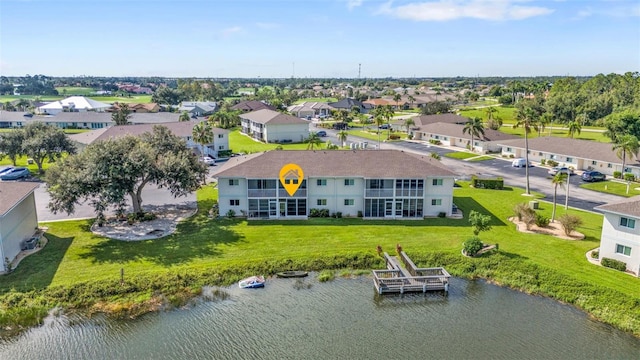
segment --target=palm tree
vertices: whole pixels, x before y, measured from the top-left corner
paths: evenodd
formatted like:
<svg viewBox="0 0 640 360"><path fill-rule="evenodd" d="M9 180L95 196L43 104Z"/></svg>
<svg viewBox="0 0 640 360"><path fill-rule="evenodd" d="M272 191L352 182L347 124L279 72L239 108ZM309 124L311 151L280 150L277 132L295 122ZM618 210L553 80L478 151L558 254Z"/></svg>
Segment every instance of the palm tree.
<svg viewBox="0 0 640 360"><path fill-rule="evenodd" d="M638 157L638 151L640 150L640 146L638 138L636 136L628 134L617 136L613 144L613 149L611 149L616 151L616 155L622 160L622 173L624 178L626 160L627 156L630 160L635 156Z"/></svg>
<svg viewBox="0 0 640 360"><path fill-rule="evenodd" d="M575 133L580 134L581 132L581 126L579 122L575 120L573 121L571 121L568 125L568 136L572 138L574 137Z"/></svg>
<svg viewBox="0 0 640 360"><path fill-rule="evenodd" d="M491 106L489 106L485 108L485 112L487 116L487 121L491 120L495 119L494 118L493 114L498 112L498 111L495 107Z"/></svg>
<svg viewBox="0 0 640 360"><path fill-rule="evenodd" d="M343 148L344 146L345 148L348 135L348 133L346 130L342 130L337 133L338 140L339 139L341 142Z"/></svg>
<svg viewBox="0 0 640 360"><path fill-rule="evenodd" d="M178 120L181 122L189 121L190 119L189 113L187 111L183 111L180 115Z"/></svg>
<svg viewBox="0 0 640 360"><path fill-rule="evenodd" d="M414 103L416 99L411 95L409 95L408 98L408 100L410 103L411 108L413 108L413 103Z"/></svg>
<svg viewBox="0 0 640 360"><path fill-rule="evenodd" d="M201 155L205 156L204 147L205 144L209 144L213 142L213 134L211 124L207 121L203 121L196 124L193 128L192 133L193 141L201 145Z"/></svg>
<svg viewBox="0 0 640 360"><path fill-rule="evenodd" d="M307 150L313 150L315 146L316 147L319 148L322 141L320 137L317 133L318 132L311 132L307 141L308 143Z"/></svg>
<svg viewBox="0 0 640 360"><path fill-rule="evenodd" d="M400 110L399 103L400 99L401 101L402 96L400 94L396 93L393 97L393 98L396 103L396 109Z"/></svg>
<svg viewBox="0 0 640 360"><path fill-rule="evenodd" d="M554 222L555 217L556 213L556 205L557 189L559 186L563 188L567 179L567 174L563 172L557 172L555 176L553 177L551 181L554 186L553 203L553 207L551 219L551 222Z"/></svg>
<svg viewBox="0 0 640 360"><path fill-rule="evenodd" d="M415 125L415 120L414 122L413 118L406 118L404 122L404 125L406 129L408 135L411 126Z"/></svg>
<svg viewBox="0 0 640 360"><path fill-rule="evenodd" d="M482 121L479 117L475 117L468 120L465 124L463 130L463 134L467 133L471 135L471 145L470 149L473 153L474 149L474 137L480 137L480 135L484 135L484 125Z"/></svg>
<svg viewBox="0 0 640 360"><path fill-rule="evenodd" d="M389 122L393 115L393 111L389 105L384 106L380 106L375 108L373 112L374 114L374 120L378 128L378 149L380 149L380 126L386 124L389 129L389 136L390 134L390 129Z"/></svg>
<svg viewBox="0 0 640 360"><path fill-rule="evenodd" d="M528 135L531 131L537 127L536 123L539 116L536 111L532 107L527 105L528 103L522 100L519 104L516 115L517 122L514 124L514 128L522 127L524 128L525 148L525 164L529 164L529 154ZM530 196L529 168L528 166L525 166L526 190L526 194Z"/></svg>
<svg viewBox="0 0 640 360"><path fill-rule="evenodd" d="M131 116L131 111L129 108L128 104L124 103L117 103L117 111L113 112L111 116L112 121L117 125L127 125L129 124L129 120Z"/></svg>

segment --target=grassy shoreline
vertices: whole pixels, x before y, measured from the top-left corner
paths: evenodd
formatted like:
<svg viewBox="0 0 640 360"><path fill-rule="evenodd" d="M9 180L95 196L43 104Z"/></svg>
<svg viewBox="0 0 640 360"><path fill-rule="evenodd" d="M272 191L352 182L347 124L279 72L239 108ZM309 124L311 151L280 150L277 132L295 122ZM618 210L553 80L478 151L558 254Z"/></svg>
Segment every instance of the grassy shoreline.
<svg viewBox="0 0 640 360"><path fill-rule="evenodd" d="M547 296L583 309L597 319L640 337L640 280L619 272L589 264L585 257L587 251L598 246L602 215L569 210L583 218L586 224L577 230L587 235L584 241L567 241L544 235L519 233L506 218L511 216L513 205L531 199L523 197L521 189L491 190L470 189L464 182L454 193L456 203L466 214L473 209L492 216L492 230L479 236L485 241L500 244L500 252L471 260L460 255L461 243L473 234L466 219L461 220L436 218L416 221L371 221L359 219L311 219L307 221L281 221L211 220L205 214L218 194L210 185L198 192L199 214L178 225L176 234L162 239L137 242L119 242L96 236L88 231L91 222L87 220L48 223L48 245L39 253L26 258L14 272L4 277L0 285L0 334L8 334L38 325L51 309L56 308L86 313L101 312L120 318L134 317L147 312L181 305L202 294L202 286L226 286L248 275L260 274L271 275L283 270L303 270L320 272L324 270L384 268L384 262L376 253L377 244L390 253L399 242L418 266L444 266L452 275L465 278L480 278L532 294ZM552 206L542 202L540 212L549 216ZM120 268L125 270L124 283L120 283Z"/></svg>

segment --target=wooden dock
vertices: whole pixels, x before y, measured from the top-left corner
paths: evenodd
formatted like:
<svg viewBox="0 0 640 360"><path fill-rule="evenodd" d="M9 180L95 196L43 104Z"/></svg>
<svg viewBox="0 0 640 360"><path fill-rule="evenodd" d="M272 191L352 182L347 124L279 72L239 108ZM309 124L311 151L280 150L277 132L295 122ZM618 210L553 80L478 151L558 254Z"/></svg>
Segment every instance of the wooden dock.
<svg viewBox="0 0 640 360"><path fill-rule="evenodd" d="M383 253L386 261L387 270L373 270L375 289L380 294L390 293L421 292L425 293L428 291L443 291L448 292L450 274L443 267L427 268L418 268L408 256L402 251L400 254L400 261L396 256L391 257L387 252ZM399 262L402 261L404 268Z"/></svg>

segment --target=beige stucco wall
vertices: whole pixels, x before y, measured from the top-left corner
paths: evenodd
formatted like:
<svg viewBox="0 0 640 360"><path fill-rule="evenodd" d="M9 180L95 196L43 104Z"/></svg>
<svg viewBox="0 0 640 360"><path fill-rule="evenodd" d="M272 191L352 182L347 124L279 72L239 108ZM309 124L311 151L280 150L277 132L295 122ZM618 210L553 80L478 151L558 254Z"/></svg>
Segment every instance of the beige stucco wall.
<svg viewBox="0 0 640 360"><path fill-rule="evenodd" d="M1 269L4 270L4 258L7 257L11 262L20 251L20 243L34 234L37 227L37 216L35 204L35 198L33 192L19 204L7 213L4 217L0 218L0 242L1 246L0 255L0 259Z"/></svg>

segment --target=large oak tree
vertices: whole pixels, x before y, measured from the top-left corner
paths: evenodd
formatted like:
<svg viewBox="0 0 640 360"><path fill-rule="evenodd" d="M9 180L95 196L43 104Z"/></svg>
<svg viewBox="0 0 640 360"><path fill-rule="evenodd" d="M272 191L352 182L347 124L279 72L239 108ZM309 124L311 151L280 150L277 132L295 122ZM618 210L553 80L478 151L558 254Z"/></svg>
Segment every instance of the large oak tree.
<svg viewBox="0 0 640 360"><path fill-rule="evenodd" d="M142 191L147 184L155 184L159 187L168 189L174 197L184 196L198 189L203 182L207 169L187 147L184 140L172 134L165 126L155 126L152 133L146 133L139 137L130 136L102 141L89 145L78 155L70 156L56 166L49 168L46 177L51 197L48 208L55 213L60 212L72 213L79 202L90 201L99 217L103 216L104 211L110 207L122 208L128 195L135 213L142 213Z"/></svg>

